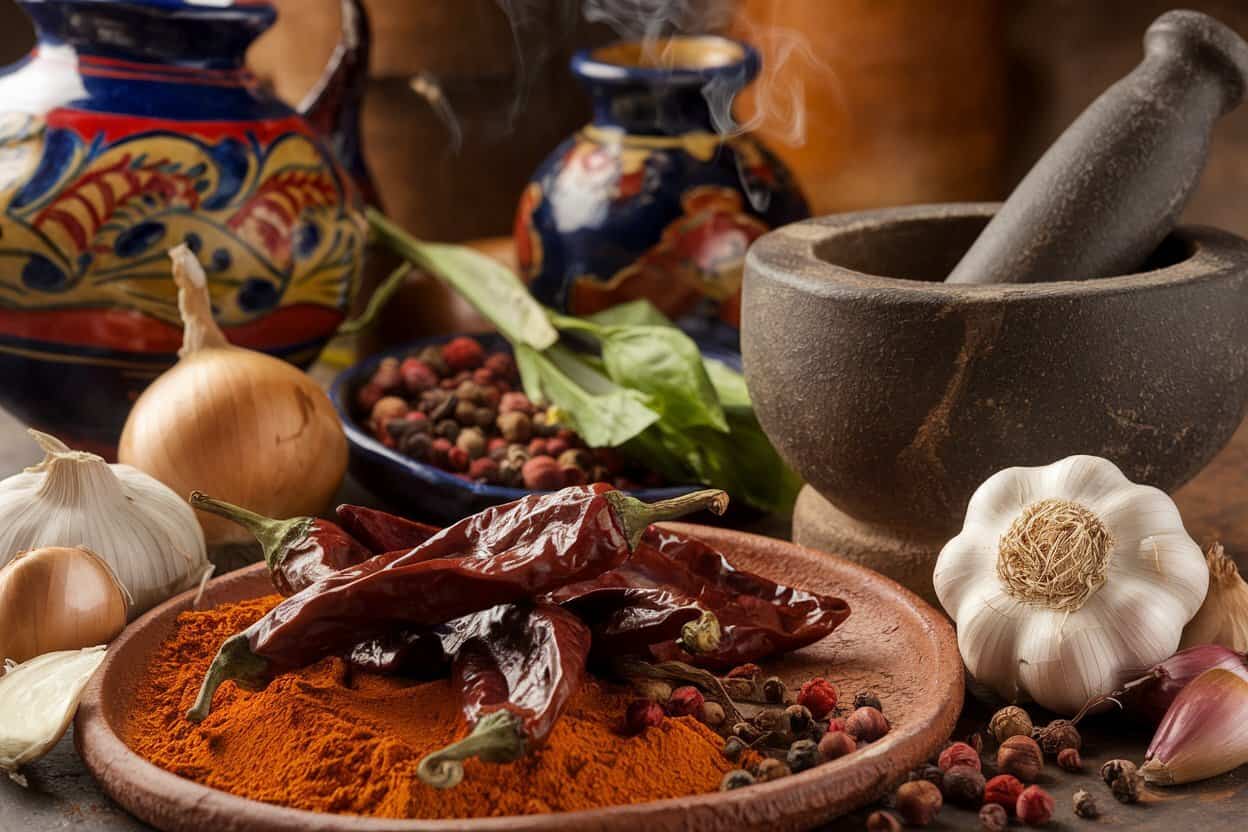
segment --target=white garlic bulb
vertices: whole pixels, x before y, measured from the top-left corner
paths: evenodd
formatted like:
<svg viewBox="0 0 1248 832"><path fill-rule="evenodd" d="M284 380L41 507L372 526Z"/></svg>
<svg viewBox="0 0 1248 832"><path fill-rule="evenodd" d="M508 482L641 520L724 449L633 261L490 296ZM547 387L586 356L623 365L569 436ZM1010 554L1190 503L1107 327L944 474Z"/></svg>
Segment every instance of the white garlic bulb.
<svg viewBox="0 0 1248 832"><path fill-rule="evenodd" d="M195 585L210 569L202 530L189 504L162 483L128 465L110 465L94 454L71 450L54 437L33 430L29 433L47 454L40 464L0 482L0 568L22 551L48 546L87 547L106 561L132 599L131 618L177 593Z"/></svg>
<svg viewBox="0 0 1248 832"><path fill-rule="evenodd" d="M961 656L974 679L1010 702L1028 698L1055 712L1071 715L1090 699L1113 691L1137 669L1151 666L1175 653L1184 627L1199 608L1208 590L1209 572L1200 549L1185 531L1175 503L1159 489L1131 483L1113 463L1094 456L1073 456L1045 467L1005 469L986 480L970 499L962 532L946 544L938 558L932 582L942 605L956 623Z"/></svg>

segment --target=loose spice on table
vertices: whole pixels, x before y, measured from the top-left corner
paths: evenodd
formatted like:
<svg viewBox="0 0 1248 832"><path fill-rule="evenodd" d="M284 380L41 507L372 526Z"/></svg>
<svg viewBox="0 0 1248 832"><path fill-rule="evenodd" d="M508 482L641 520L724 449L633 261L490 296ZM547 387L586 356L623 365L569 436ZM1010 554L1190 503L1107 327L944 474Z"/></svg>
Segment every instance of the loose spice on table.
<svg viewBox="0 0 1248 832"><path fill-rule="evenodd" d="M720 754L722 739L692 717L670 718L634 737L621 731L625 709L635 694L592 679L575 695L543 748L514 764L492 765L469 759L465 781L452 791L440 791L422 784L415 773L421 757L467 734L458 698L447 679L426 683L350 671L343 661L333 657L279 677L266 690L252 694L230 683L222 685L214 711L199 725L183 718L218 644L237 630L250 625L281 600L273 596L180 615L168 640L155 652L135 698L146 705L130 715L121 733L131 748L160 767L203 784L252 799L315 811L413 818L477 817L578 810L713 792L734 765Z"/></svg>

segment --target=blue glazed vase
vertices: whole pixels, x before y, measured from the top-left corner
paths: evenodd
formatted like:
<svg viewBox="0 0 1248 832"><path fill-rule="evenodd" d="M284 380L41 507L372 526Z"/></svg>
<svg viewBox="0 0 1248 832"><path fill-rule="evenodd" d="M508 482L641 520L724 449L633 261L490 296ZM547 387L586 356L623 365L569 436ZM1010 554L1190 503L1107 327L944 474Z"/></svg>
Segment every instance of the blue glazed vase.
<svg viewBox="0 0 1248 832"><path fill-rule="evenodd" d="M276 20L269 3L245 0L18 0L35 24L38 41L29 57L0 74L0 373L0 404L22 420L110 456L131 404L144 387L174 362L182 336L166 250L182 242L192 247L208 271L215 316L232 342L307 364L341 323L361 269L365 232L359 209L366 186L355 127L368 42L366 21L357 0L344 0L344 40L313 97L297 112L265 91L243 65L247 46Z"/></svg>
<svg viewBox="0 0 1248 832"><path fill-rule="evenodd" d="M808 217L808 206L788 170L752 136L719 129L731 120L732 99L759 73L759 54L746 43L715 36L684 36L653 43L623 42L576 54L571 70L591 92L594 120L564 142L540 166L520 199L514 233L519 264L535 295L546 304L577 314L588 314L628 300L646 298L698 336L735 345L740 315L740 291L745 252L751 242L771 228Z"/></svg>

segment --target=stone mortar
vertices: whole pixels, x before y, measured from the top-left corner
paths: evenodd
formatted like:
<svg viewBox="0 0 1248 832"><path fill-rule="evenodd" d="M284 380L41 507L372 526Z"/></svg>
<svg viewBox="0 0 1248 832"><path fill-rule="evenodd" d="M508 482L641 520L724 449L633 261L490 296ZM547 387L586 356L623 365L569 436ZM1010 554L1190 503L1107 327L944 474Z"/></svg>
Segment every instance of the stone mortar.
<svg viewBox="0 0 1248 832"><path fill-rule="evenodd" d="M959 285L940 283L994 213L997 204L944 204L829 216L788 225L759 239L748 252L744 289L742 343L747 379L761 424L780 451L818 494L804 493L794 517L794 540L847 555L883 570L930 598L930 564L943 542L959 530L969 497L984 479L1005 466L1047 464L1074 453L1109 457L1132 479L1171 491L1195 475L1228 440L1243 417L1248 389L1248 241L1220 230L1180 227L1164 242L1144 272L1092 280L1009 285Z"/></svg>

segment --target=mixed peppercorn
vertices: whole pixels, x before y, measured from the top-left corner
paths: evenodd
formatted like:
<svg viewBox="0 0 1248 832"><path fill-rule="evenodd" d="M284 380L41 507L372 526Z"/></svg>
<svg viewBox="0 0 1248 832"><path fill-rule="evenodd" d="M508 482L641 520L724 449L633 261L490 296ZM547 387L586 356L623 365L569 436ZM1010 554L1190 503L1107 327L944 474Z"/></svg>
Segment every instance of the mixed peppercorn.
<svg viewBox="0 0 1248 832"><path fill-rule="evenodd" d="M520 388L520 378L513 356L505 351L488 352L479 340L461 335L439 346L428 346L404 358L388 357L380 362L369 381L355 391L355 415L360 424L381 443L416 461L426 463L471 481L534 490L556 490L568 486L604 481L626 490L665 485L662 476L640 469L612 448L589 449L574 432L555 421L551 410L532 401Z"/></svg>
<svg viewBox="0 0 1248 832"><path fill-rule="evenodd" d="M977 732L962 741L949 742L931 762L913 770L906 781L883 801L884 807L868 814L866 830L901 830L903 826L920 827L930 825L945 804L977 811L980 828L989 832L1004 832L1012 819L1031 827L1046 826L1057 812L1054 797L1035 781L1042 779L1046 757L1068 772L1082 772L1081 737L1074 720L1057 719L1044 726L1034 726L1029 713L1017 706L1006 706L995 713L986 727L986 735L998 744L994 754L984 755L984 734ZM1125 804L1138 802L1143 781L1135 766L1127 760L1111 760L1102 767L1099 774L1114 798ZM1101 815L1095 798L1088 789L1080 788L1073 793L1071 810L1078 819L1095 819Z"/></svg>

